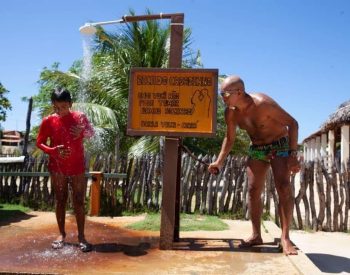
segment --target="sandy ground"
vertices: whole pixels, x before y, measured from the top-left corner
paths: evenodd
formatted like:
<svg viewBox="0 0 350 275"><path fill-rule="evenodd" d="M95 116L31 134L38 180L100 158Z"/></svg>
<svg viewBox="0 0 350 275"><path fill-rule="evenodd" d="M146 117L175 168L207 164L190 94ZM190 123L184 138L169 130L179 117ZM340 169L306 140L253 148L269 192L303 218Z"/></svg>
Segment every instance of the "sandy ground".
<svg viewBox="0 0 350 275"><path fill-rule="evenodd" d="M1 225L0 232L0 273L61 274L194 274L316 274L321 272L300 250L298 256L286 256L281 253L277 243L281 231L271 222L265 222L263 233L264 244L253 248L243 249L238 247L241 240L249 236L250 230L250 221L240 221L224 220L229 226L229 230L212 232L205 231L185 232L180 232L180 242L175 243L172 250L159 250L159 232L139 231L126 229L125 225L144 218L144 216L112 218L104 217L88 217L86 225L86 237L93 245L93 251L89 253L81 253L76 245L77 238L75 220L73 216L68 215L66 221L67 243L63 249L54 251L51 247L51 242L57 235L57 227L54 212L31 212L24 216Z"/></svg>

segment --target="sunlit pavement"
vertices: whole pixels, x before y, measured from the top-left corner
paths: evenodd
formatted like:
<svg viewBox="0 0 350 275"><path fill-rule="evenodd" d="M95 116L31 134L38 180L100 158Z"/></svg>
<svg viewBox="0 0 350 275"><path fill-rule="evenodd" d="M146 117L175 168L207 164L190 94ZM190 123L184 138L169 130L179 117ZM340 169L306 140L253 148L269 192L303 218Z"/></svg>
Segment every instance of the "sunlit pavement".
<svg viewBox="0 0 350 275"><path fill-rule="evenodd" d="M330 232L318 232L310 233L303 231L292 231L291 236L292 239L302 252L306 254L317 267L325 274L350 274L350 233Z"/></svg>

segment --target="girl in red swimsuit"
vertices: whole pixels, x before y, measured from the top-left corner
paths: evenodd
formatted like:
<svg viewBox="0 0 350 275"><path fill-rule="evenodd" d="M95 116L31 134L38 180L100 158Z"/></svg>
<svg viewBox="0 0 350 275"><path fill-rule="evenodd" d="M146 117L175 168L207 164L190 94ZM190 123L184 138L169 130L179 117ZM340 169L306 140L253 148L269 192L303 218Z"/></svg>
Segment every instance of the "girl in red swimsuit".
<svg viewBox="0 0 350 275"><path fill-rule="evenodd" d="M84 234L85 215L84 206L84 202L86 189L84 152L83 141L84 137L91 137L93 134L93 130L87 118L83 113L70 110L72 103L70 92L63 89L55 89L51 95L51 99L55 113L44 118L40 127L36 143L37 147L49 155L49 169L51 177L51 181L54 189L56 201L56 215L60 236L52 243L52 247L56 249L63 248L66 235L65 230L65 222L66 204L68 196L68 184L70 180L73 193L73 204L77 222L79 247L84 252L91 251L92 247L86 240Z"/></svg>

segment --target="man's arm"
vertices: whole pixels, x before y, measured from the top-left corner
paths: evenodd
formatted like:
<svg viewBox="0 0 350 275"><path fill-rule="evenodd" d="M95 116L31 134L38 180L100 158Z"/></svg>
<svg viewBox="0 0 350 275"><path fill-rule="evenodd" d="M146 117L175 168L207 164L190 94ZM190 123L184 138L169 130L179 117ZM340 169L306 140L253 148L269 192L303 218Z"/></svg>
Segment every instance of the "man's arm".
<svg viewBox="0 0 350 275"><path fill-rule="evenodd" d="M289 144L289 149L293 151L297 151L298 149L298 122L288 113L277 104L276 105L272 105L271 111L270 113L278 123L280 123L288 128ZM291 154L289 155L288 164L289 170L293 173L297 173L300 169L300 165L297 156L297 154Z"/></svg>
<svg viewBox="0 0 350 275"><path fill-rule="evenodd" d="M287 112L276 103L277 104L272 104L272 106L270 110L269 111L270 116L274 118L274 120L282 125L286 125L284 126L288 127L289 145L290 150L297 150L298 148L298 122Z"/></svg>
<svg viewBox="0 0 350 275"><path fill-rule="evenodd" d="M234 110L233 110L226 108L225 111L226 133L226 135L223 141L219 155L216 161L210 164L208 168L209 172L216 174L217 170L221 169L226 158L229 153L230 152L235 140L237 123L235 117Z"/></svg>

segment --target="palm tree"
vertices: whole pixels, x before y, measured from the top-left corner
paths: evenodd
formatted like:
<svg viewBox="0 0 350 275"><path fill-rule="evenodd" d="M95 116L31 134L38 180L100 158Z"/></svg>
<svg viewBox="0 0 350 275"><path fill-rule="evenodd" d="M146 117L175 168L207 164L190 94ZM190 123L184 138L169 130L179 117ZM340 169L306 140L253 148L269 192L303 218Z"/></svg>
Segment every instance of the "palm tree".
<svg viewBox="0 0 350 275"><path fill-rule="evenodd" d="M34 107L39 109L39 115L42 117L46 116L53 112L50 100L51 91L58 86L65 87L71 92L73 101L73 109L85 112L94 126L96 132L105 142L95 143L95 146L90 146L90 150L97 150L95 151L105 150L109 147L108 144L114 145L114 142L110 143L110 139L114 140L119 130L115 112L111 108L92 102L87 101L83 102L79 101L79 94L82 83L82 80L80 76L81 66L81 62L75 62L67 72L63 72L59 70L59 63L54 63L50 69L44 68L40 75L39 86L40 84L40 91L38 95L34 96ZM32 132L32 136L37 134L37 127Z"/></svg>
<svg viewBox="0 0 350 275"><path fill-rule="evenodd" d="M158 149L159 137L145 137L137 139L124 136L126 131L128 103L129 75L131 67L167 67L169 52L169 45L170 29L169 24L161 24L155 20L150 21L129 23L123 26L121 34L109 33L99 28L95 38L95 47L92 56L92 71L91 78L82 84L82 80L79 76L82 70L82 62L75 62L68 72L59 71L59 64L55 63L51 69L46 68L42 71L40 81L40 92L34 99L35 105L43 116L51 112L49 97L51 91L56 85L67 87L73 94L73 99L77 102L74 107L84 111L88 116L96 128L107 133L108 139L107 144L115 144L110 142L118 134L121 140L121 149L125 152L133 143L139 152ZM190 49L191 39L191 30L186 28L184 32L183 55L183 67L201 66L199 50L196 54ZM87 92L83 103L78 95L82 87ZM130 10L130 15L134 15L134 11ZM152 13L147 9L148 14Z"/></svg>
<svg viewBox="0 0 350 275"><path fill-rule="evenodd" d="M133 67L152 67L163 68L167 67L169 56L169 51L170 29L169 24L162 25L160 21L150 20L151 21L129 23L124 26L120 35L105 32L102 28L98 28L96 36L96 45L94 57L95 64L93 76L94 83L99 83L100 85L94 93L96 102L102 102L113 109L118 111L117 118L121 129L120 134L125 133L127 122L127 113L130 69ZM152 137L147 136L136 139L123 137L124 142L126 142L130 154L142 154L146 151L154 151L158 150L159 144L159 137ZM183 67L202 66L200 62L200 55L199 50L196 54L190 49L191 41L191 29L184 29L183 54ZM134 11L130 10L130 15L135 15ZM148 9L146 14L152 14Z"/></svg>
<svg viewBox="0 0 350 275"><path fill-rule="evenodd" d="M6 110L11 110L11 104L7 97L5 95L10 92L3 86L1 82L0 83L0 121L5 121L6 119Z"/></svg>

